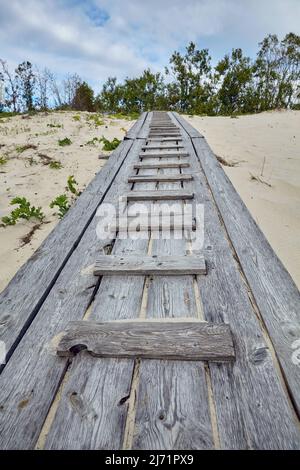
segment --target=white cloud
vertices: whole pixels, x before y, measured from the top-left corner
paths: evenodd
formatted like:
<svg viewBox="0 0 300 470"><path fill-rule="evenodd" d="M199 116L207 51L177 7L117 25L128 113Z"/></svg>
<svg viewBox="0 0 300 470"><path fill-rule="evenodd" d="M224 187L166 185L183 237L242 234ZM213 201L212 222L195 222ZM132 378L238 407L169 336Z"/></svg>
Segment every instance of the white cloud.
<svg viewBox="0 0 300 470"><path fill-rule="evenodd" d="M149 1L135 0L29 0L0 0L0 56L14 64L27 58L41 66L46 65L61 74L77 71L82 77L93 83L102 82L110 75L115 75L121 78L138 74L148 66L156 70L167 64L168 58L174 49L181 49L191 40L197 42L200 47L208 47L218 60L229 48L242 46L249 53L254 53L258 42L269 32L276 33L281 36L290 31L299 32L300 0L153 0Z"/></svg>

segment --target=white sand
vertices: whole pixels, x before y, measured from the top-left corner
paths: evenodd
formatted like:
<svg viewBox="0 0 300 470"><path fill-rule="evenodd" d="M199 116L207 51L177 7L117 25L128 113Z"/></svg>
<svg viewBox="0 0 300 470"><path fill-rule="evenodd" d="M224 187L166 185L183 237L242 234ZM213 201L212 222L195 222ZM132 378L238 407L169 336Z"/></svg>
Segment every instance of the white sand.
<svg viewBox="0 0 300 470"><path fill-rule="evenodd" d="M85 145L95 137L101 138L103 136L110 140L116 137L122 140L126 131L133 125L132 121L105 118L105 125L96 126L93 120L88 119L92 113L62 112L52 112L48 114L39 114L26 119L19 116L8 119L0 119L0 156L8 159L7 163L0 165L0 219L3 215L7 215L16 207L10 205L11 199L16 196L25 196L35 206L41 206L46 216L42 225L36 230L29 243L25 244L22 240L37 223L37 220L27 221L18 221L15 226L0 227L0 292L4 288L23 263L28 259L59 221L54 209L50 209L49 204L58 195L66 192L67 177L73 174L78 184L79 190L83 190L106 161L97 159L99 154L110 154L102 151L102 144ZM61 163L64 167L60 169L50 169L37 154L44 154ZM29 149L21 153L16 152L16 146L22 146L28 144L37 145L37 150ZM58 146L58 141L66 137L72 140L72 144L64 147ZM76 115L80 115L80 120L73 120ZM49 127L49 125L60 125L64 127Z"/></svg>
<svg viewBox="0 0 300 470"><path fill-rule="evenodd" d="M277 111L239 117L235 119L224 117L184 117L205 136L214 153L229 162L239 162L233 167L223 166L225 171L273 248L299 287L300 287L300 111ZM265 183L251 179L251 175L258 177Z"/></svg>
<svg viewBox="0 0 300 470"><path fill-rule="evenodd" d="M92 121L86 120L91 113L57 112L45 115L40 114L27 119L16 117L10 119L0 120L0 146L0 158L7 154L8 162L0 166L0 217L9 213L13 207L8 204L14 196L25 196L34 206L41 206L46 218L40 228L36 230L29 243L24 244L22 240L37 222L33 221L19 221L16 225L0 229L0 292L20 267L38 247L59 220L49 205L52 199L64 192L68 176L73 174L82 191L106 161L98 159L98 154L103 153L101 144L85 145L91 138L104 136L111 140L115 137L122 139L127 129L132 125L133 121L105 119L105 126L95 126ZM234 119L222 117L186 117L192 125L201 131L216 154L229 162L238 162L235 167L222 166L272 246L296 282L300 286L300 118L300 112L284 111L245 116ZM63 169L55 170L43 165L38 153L42 153L62 163ZM18 154L15 147L30 143L39 146L36 150L30 149ZM62 147L58 146L58 139L69 137L73 142L70 146ZM46 124L61 124L64 128L52 128ZM251 174L270 185L251 179ZM72 116L80 114L80 121L75 121ZM30 164L30 157L37 163ZM261 176L264 159L263 177Z"/></svg>

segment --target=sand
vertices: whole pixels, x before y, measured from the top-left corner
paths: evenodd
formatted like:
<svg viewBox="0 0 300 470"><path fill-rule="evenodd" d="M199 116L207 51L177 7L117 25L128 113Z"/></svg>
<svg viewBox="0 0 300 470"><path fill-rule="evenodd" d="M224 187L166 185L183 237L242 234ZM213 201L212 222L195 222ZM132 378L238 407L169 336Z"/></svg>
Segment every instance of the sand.
<svg viewBox="0 0 300 470"><path fill-rule="evenodd" d="M204 135L215 154L234 166L221 165L276 253L300 288L300 111L277 111L263 113L256 115L241 116L237 118L223 117L191 117L185 116L188 121Z"/></svg>
<svg viewBox="0 0 300 470"><path fill-rule="evenodd" d="M86 144L95 137L99 138L104 137L111 140L115 137L122 140L126 132L132 125L134 121L105 118L103 125L97 125L91 116L97 117L94 113L76 112L67 112L60 112L40 113L25 119L20 116L7 119L0 119L0 158L8 159L6 163L0 165L0 217L9 214L14 207L10 205L10 201L16 196L24 196L36 207L40 206L46 217L40 226L37 220L26 221L22 220L17 222L15 226L0 227L0 290L1 292L24 262L29 258L59 221L59 217L55 214L56 210L49 207L50 202L57 196L66 192L67 179L72 174L78 183L78 189L82 191L106 162L98 158L99 154L111 154L102 150L102 143L97 142ZM50 169L47 158L39 156L39 153L62 163L62 169ZM58 141L67 137L72 141L71 145L62 147L58 145ZM19 153L17 148L28 144L36 145L36 149L29 149Z"/></svg>
<svg viewBox="0 0 300 470"><path fill-rule="evenodd" d="M0 119L0 156L9 160L0 166L0 217L9 213L12 208L9 203L14 196L25 196L34 206L41 206L46 216L43 224L37 226L37 221L20 221L14 226L0 227L0 291L4 288L23 263L28 259L58 222L59 218L49 206L50 202L58 195L64 193L68 176L74 175L80 190L84 189L106 161L97 159L100 153L108 153L102 151L102 143L86 144L92 139L103 135L110 140L115 137L122 139L125 133L132 125L132 121L105 118L105 124L98 126L90 119L91 113L59 112L53 112L46 114L41 114L25 119L19 116L8 119ZM192 125L203 133L216 155L234 166L222 166L275 251L299 287L300 284L300 112L283 111L265 113L234 118L220 117L186 117ZM59 169L51 169L38 154L43 154L61 163L63 167ZM71 138L72 144L63 148L58 145L58 139ZM16 147L29 144L38 146L18 154ZM50 127L59 125L64 127Z"/></svg>

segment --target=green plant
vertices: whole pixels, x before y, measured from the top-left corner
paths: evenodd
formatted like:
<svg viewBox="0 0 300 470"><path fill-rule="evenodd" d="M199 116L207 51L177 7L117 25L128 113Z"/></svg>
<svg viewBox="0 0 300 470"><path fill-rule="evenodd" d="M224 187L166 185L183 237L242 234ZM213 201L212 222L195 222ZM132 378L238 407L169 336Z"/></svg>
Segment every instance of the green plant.
<svg viewBox="0 0 300 470"><path fill-rule="evenodd" d="M61 169L63 167L60 161L51 161L49 164L49 168L54 169Z"/></svg>
<svg viewBox="0 0 300 470"><path fill-rule="evenodd" d="M19 207L11 211L10 215L2 217L2 221L4 226L11 225L15 225L19 219L24 219L28 220L31 218L36 218L41 221L42 221L45 216L42 211L40 207L36 208L35 206L31 206L30 202L24 197L14 197L10 203L10 205L18 205Z"/></svg>
<svg viewBox="0 0 300 470"><path fill-rule="evenodd" d="M64 126L60 124L55 124L49 123L51 124L47 124L47 127L54 128L61 128Z"/></svg>
<svg viewBox="0 0 300 470"><path fill-rule="evenodd" d="M110 141L103 136L100 140L103 144L103 150L107 151L111 151L117 148L121 142L119 139L115 138L111 141Z"/></svg>
<svg viewBox="0 0 300 470"><path fill-rule="evenodd" d="M36 150L37 148L37 146L33 144L24 144L26 145L18 146L16 148L16 152L20 154L21 153L22 153L27 150L30 149Z"/></svg>
<svg viewBox="0 0 300 470"><path fill-rule="evenodd" d="M0 157L0 165L4 165L6 162L7 164L8 158L4 157Z"/></svg>
<svg viewBox="0 0 300 470"><path fill-rule="evenodd" d="M74 115L73 118L74 121L80 121L81 119L80 115Z"/></svg>
<svg viewBox="0 0 300 470"><path fill-rule="evenodd" d="M67 181L67 185L66 189L70 191L73 194L79 197L80 193L76 188L77 185L78 187L78 183L75 179L73 175L72 175L70 176L69 176Z"/></svg>
<svg viewBox="0 0 300 470"><path fill-rule="evenodd" d="M90 114L92 115L88 115L86 119L88 120L86 121L92 121L94 123L95 127L101 126L105 124L105 122L103 120L101 115L97 114Z"/></svg>
<svg viewBox="0 0 300 470"><path fill-rule="evenodd" d="M94 138L88 141L88 143L87 141L85 145L90 145L94 146L99 142L101 141L96 137L94 137Z"/></svg>
<svg viewBox="0 0 300 470"><path fill-rule="evenodd" d="M72 141L68 138L67 137L61 140L58 140L58 145L61 146L67 146L72 144Z"/></svg>
<svg viewBox="0 0 300 470"><path fill-rule="evenodd" d="M56 205L58 208L58 214L59 218L62 218L70 208L70 202L69 204L68 198L66 194L62 194L58 196L50 203L50 208L54 208Z"/></svg>

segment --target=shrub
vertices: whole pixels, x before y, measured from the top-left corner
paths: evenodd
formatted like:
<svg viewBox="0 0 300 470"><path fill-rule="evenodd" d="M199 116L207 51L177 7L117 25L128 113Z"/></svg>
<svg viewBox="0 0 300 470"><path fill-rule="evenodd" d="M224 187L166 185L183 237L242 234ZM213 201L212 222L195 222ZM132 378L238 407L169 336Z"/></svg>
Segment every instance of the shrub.
<svg viewBox="0 0 300 470"><path fill-rule="evenodd" d="M3 164L7 163L8 159L5 157L0 157L0 165L5 165Z"/></svg>
<svg viewBox="0 0 300 470"><path fill-rule="evenodd" d="M73 175L72 175L68 177L67 183L67 187L66 189L68 190L73 194L77 196L79 196L81 194L76 188L77 185L78 187L78 182L75 180Z"/></svg>
<svg viewBox="0 0 300 470"><path fill-rule="evenodd" d="M62 167L62 165L60 161L51 161L49 164L49 168L54 169L61 169Z"/></svg>
<svg viewBox="0 0 300 470"><path fill-rule="evenodd" d="M115 138L111 141L110 141L103 136L100 140L102 143L103 141L103 150L107 151L111 151L117 148L121 142L119 139Z"/></svg>
<svg viewBox="0 0 300 470"><path fill-rule="evenodd" d="M11 225L15 225L19 219L24 219L28 220L31 218L36 218L41 221L42 221L45 216L41 210L41 207L36 208L35 206L31 206L30 202L24 197L14 197L10 203L12 205L17 205L19 206L10 213L10 215L2 217L2 221L4 226Z"/></svg>
<svg viewBox="0 0 300 470"><path fill-rule="evenodd" d="M59 218L62 218L70 208L70 202L69 204L68 198L66 194L62 194L58 196L50 203L50 208L54 208L56 205L58 208L58 214Z"/></svg>
<svg viewBox="0 0 300 470"><path fill-rule="evenodd" d="M72 144L72 141L68 138L67 137L61 140L58 140L58 145L61 146L67 146Z"/></svg>

